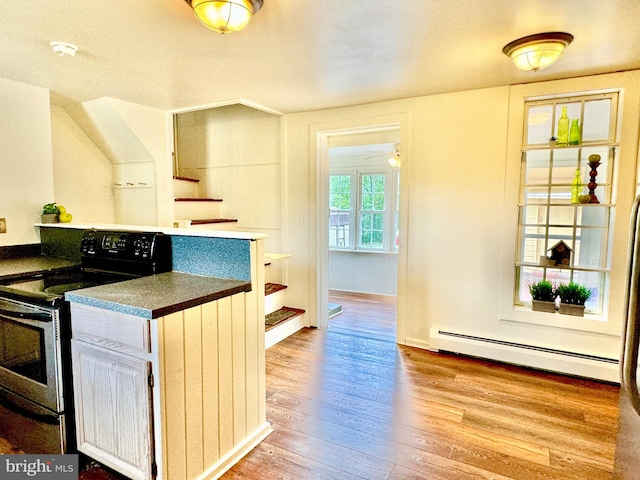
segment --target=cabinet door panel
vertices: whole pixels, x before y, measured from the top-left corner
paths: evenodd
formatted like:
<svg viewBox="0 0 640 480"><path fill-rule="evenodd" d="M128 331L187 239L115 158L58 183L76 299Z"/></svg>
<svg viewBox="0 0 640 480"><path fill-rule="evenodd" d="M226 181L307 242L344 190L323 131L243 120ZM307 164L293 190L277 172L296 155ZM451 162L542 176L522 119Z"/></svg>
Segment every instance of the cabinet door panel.
<svg viewBox="0 0 640 480"><path fill-rule="evenodd" d="M81 341L72 340L73 373L78 441L78 450L134 480L152 478L152 429L150 400L151 390L149 386L150 363L146 361L94 346Z"/></svg>

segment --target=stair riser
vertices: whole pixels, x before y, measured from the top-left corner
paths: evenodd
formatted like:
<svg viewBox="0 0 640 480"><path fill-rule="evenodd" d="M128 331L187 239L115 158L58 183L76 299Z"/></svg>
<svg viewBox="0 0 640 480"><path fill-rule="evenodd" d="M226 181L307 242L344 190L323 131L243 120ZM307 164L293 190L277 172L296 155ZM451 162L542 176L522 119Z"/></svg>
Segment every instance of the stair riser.
<svg viewBox="0 0 640 480"><path fill-rule="evenodd" d="M195 201L191 202L187 201L179 201L175 203L175 218L180 220L185 219L195 219L218 218L220 217L220 202L201 202Z"/></svg>
<svg viewBox="0 0 640 480"><path fill-rule="evenodd" d="M265 316L278 310L284 306L285 294L286 290L281 290L265 297Z"/></svg>
<svg viewBox="0 0 640 480"><path fill-rule="evenodd" d="M198 183L194 182L176 179L173 179L173 196L177 198L198 198Z"/></svg>
<svg viewBox="0 0 640 480"><path fill-rule="evenodd" d="M306 326L305 314L302 314L271 329L265 332L265 349L267 349L281 341Z"/></svg>

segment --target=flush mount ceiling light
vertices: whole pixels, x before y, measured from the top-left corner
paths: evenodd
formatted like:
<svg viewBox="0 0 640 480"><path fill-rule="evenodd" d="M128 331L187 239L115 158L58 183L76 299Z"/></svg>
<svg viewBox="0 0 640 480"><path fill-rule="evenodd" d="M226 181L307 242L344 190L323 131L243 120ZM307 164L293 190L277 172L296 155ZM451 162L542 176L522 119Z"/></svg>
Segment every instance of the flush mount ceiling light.
<svg viewBox="0 0 640 480"><path fill-rule="evenodd" d="M59 56L68 56L73 57L76 53L78 49L77 46L66 42L56 41L50 41L50 45L55 53Z"/></svg>
<svg viewBox="0 0 640 480"><path fill-rule="evenodd" d="M221 34L240 31L248 24L252 17L262 6L264 0L185 0L194 10L195 16L207 27Z"/></svg>
<svg viewBox="0 0 640 480"><path fill-rule="evenodd" d="M564 50L573 40L573 35L562 32L547 32L524 37L511 42L503 47L503 53L511 58L516 66L523 70L530 70L537 71L547 67L556 62L562 54Z"/></svg>

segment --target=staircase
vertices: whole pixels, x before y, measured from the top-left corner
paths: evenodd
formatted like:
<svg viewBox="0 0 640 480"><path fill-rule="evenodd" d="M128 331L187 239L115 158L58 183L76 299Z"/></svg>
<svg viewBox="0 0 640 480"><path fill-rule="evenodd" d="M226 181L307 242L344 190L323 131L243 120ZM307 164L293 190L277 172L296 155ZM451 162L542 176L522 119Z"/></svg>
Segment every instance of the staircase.
<svg viewBox="0 0 640 480"><path fill-rule="evenodd" d="M304 310L286 306L286 273L281 262L291 256L284 254L273 254L265 253L265 348L269 348L304 327ZM187 177L173 176L173 191L175 204L174 215L174 226L181 228L232 230L236 228L238 219L223 218L220 215L220 204L223 199L201 197L198 190L199 180Z"/></svg>
<svg viewBox="0 0 640 480"><path fill-rule="evenodd" d="M265 253L265 260L265 350L296 332L305 326L304 317L305 310L286 306L286 300L285 269L278 269L274 268L274 264L280 263L290 257L290 255L282 254L273 254Z"/></svg>
<svg viewBox="0 0 640 480"><path fill-rule="evenodd" d="M174 226L182 228L193 228L223 230L235 229L238 219L221 218L220 213L220 205L222 199L200 197L198 189L199 180L193 178L173 176L173 188L175 205L174 214Z"/></svg>

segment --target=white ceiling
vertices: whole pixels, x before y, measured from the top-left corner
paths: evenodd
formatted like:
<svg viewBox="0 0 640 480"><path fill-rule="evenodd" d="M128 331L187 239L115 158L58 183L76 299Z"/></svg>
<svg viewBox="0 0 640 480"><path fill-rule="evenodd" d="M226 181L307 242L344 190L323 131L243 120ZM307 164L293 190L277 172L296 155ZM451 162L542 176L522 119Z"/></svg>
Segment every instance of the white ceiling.
<svg viewBox="0 0 640 480"><path fill-rule="evenodd" d="M640 0L264 0L264 5L244 31L221 36L201 26L184 0L44 0L29 2L3 0L0 10L0 77L49 88L59 104L69 100L84 101L106 96L172 111L242 99L280 112L289 113L471 89L640 68ZM576 38L558 63L539 73L520 72L502 52L502 46L518 37L546 31L567 31ZM74 58L56 56L48 45L53 39L77 44L79 51Z"/></svg>

